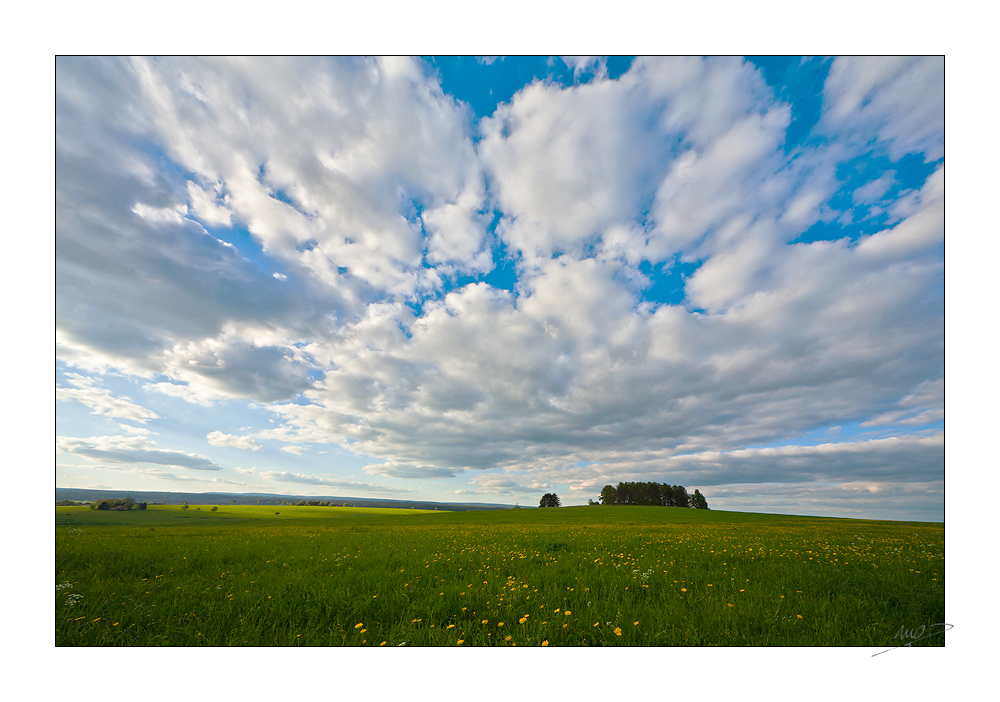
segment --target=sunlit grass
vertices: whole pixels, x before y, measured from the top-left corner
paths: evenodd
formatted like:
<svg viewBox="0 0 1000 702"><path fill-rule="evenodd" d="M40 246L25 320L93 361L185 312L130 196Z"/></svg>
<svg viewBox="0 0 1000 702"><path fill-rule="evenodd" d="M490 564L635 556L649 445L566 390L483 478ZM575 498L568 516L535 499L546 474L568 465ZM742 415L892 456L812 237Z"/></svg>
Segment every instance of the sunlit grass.
<svg viewBox="0 0 1000 702"><path fill-rule="evenodd" d="M79 508L57 509L56 638L57 645L252 645L447 646L672 645L890 645L901 626L915 628L944 621L943 526L939 524L842 520L649 507L592 507L452 513L352 508L273 506L222 506L214 513L159 506L142 512L99 513ZM920 643L940 646L943 636Z"/></svg>

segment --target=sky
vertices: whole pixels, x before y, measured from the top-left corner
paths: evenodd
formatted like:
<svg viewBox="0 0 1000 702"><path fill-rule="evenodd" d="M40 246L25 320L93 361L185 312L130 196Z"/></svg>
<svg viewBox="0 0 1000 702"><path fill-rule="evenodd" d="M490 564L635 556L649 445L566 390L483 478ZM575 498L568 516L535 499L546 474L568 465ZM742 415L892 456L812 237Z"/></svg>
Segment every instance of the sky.
<svg viewBox="0 0 1000 702"><path fill-rule="evenodd" d="M557 492L565 506L583 504L617 481L656 481L700 489L714 509L851 517L944 520L944 62L942 58L617 57L465 57L297 59L60 58L56 59L56 485L100 489L244 492L536 505L543 492Z"/></svg>

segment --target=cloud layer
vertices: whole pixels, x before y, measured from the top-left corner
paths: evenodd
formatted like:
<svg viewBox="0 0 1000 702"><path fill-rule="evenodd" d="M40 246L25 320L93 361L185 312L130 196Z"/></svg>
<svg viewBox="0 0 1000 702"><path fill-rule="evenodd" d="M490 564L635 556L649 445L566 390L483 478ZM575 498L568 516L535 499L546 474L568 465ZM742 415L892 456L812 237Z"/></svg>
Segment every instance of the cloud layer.
<svg viewBox="0 0 1000 702"><path fill-rule="evenodd" d="M60 59L57 63L57 336L59 356L75 373L57 395L106 416L148 423L159 415L100 388L99 373L116 372L140 379L148 390L204 406L240 400L269 408L274 425L240 436L205 427L210 446L260 450L259 441L282 440L288 453L302 457L305 444L336 444L376 460L364 470L386 478L472 478L471 489L529 491L556 483L587 489L628 474L716 485L767 481L932 482L943 476L937 433L796 448L752 449L836 425L933 430L943 417L943 63L938 59L834 59L822 88L822 111L809 139L796 147L785 143L794 112L753 64L736 59L638 59L615 81L599 59L569 59L566 64L594 79L569 86L540 80L527 85L480 123L419 59ZM133 461L215 470L219 465L195 455L153 448L134 437L62 438L62 450L96 460ZM844 167L870 159L928 163L931 175L912 188L891 168L859 180L845 177ZM815 228L867 223L864 234L804 239ZM291 471L269 471L266 480L336 484ZM505 256L515 275L508 287L489 277ZM673 298L657 293L671 280Z"/></svg>

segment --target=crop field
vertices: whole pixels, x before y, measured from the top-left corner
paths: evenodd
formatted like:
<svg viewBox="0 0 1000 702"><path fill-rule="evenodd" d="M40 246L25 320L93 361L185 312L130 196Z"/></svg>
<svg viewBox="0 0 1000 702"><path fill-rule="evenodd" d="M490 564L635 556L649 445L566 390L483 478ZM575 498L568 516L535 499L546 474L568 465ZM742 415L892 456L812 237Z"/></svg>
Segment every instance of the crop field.
<svg viewBox="0 0 1000 702"><path fill-rule="evenodd" d="M144 511L100 512L83 507L56 508L55 641L64 646L900 646L900 633L944 622L944 528L942 524L799 517L659 507L574 507L476 512L441 512L333 507L220 505L218 509L153 506ZM944 645L944 635L925 637L913 645Z"/></svg>

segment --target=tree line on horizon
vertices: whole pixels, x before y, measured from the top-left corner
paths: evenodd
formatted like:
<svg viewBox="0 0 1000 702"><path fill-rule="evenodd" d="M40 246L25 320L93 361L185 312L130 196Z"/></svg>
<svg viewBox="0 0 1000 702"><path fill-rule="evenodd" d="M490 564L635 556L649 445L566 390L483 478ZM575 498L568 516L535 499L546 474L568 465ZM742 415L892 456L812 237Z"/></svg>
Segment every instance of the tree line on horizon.
<svg viewBox="0 0 1000 702"><path fill-rule="evenodd" d="M90 509L105 511L109 510L122 511L130 511L134 509L143 510L147 509L147 502L137 502L130 496L125 498L105 498L94 501L90 506Z"/></svg>
<svg viewBox="0 0 1000 702"><path fill-rule="evenodd" d="M605 485L600 494L600 505L652 505L704 509L709 509L706 499L697 488L691 496L684 486L662 484L654 482L619 482L617 486Z"/></svg>

